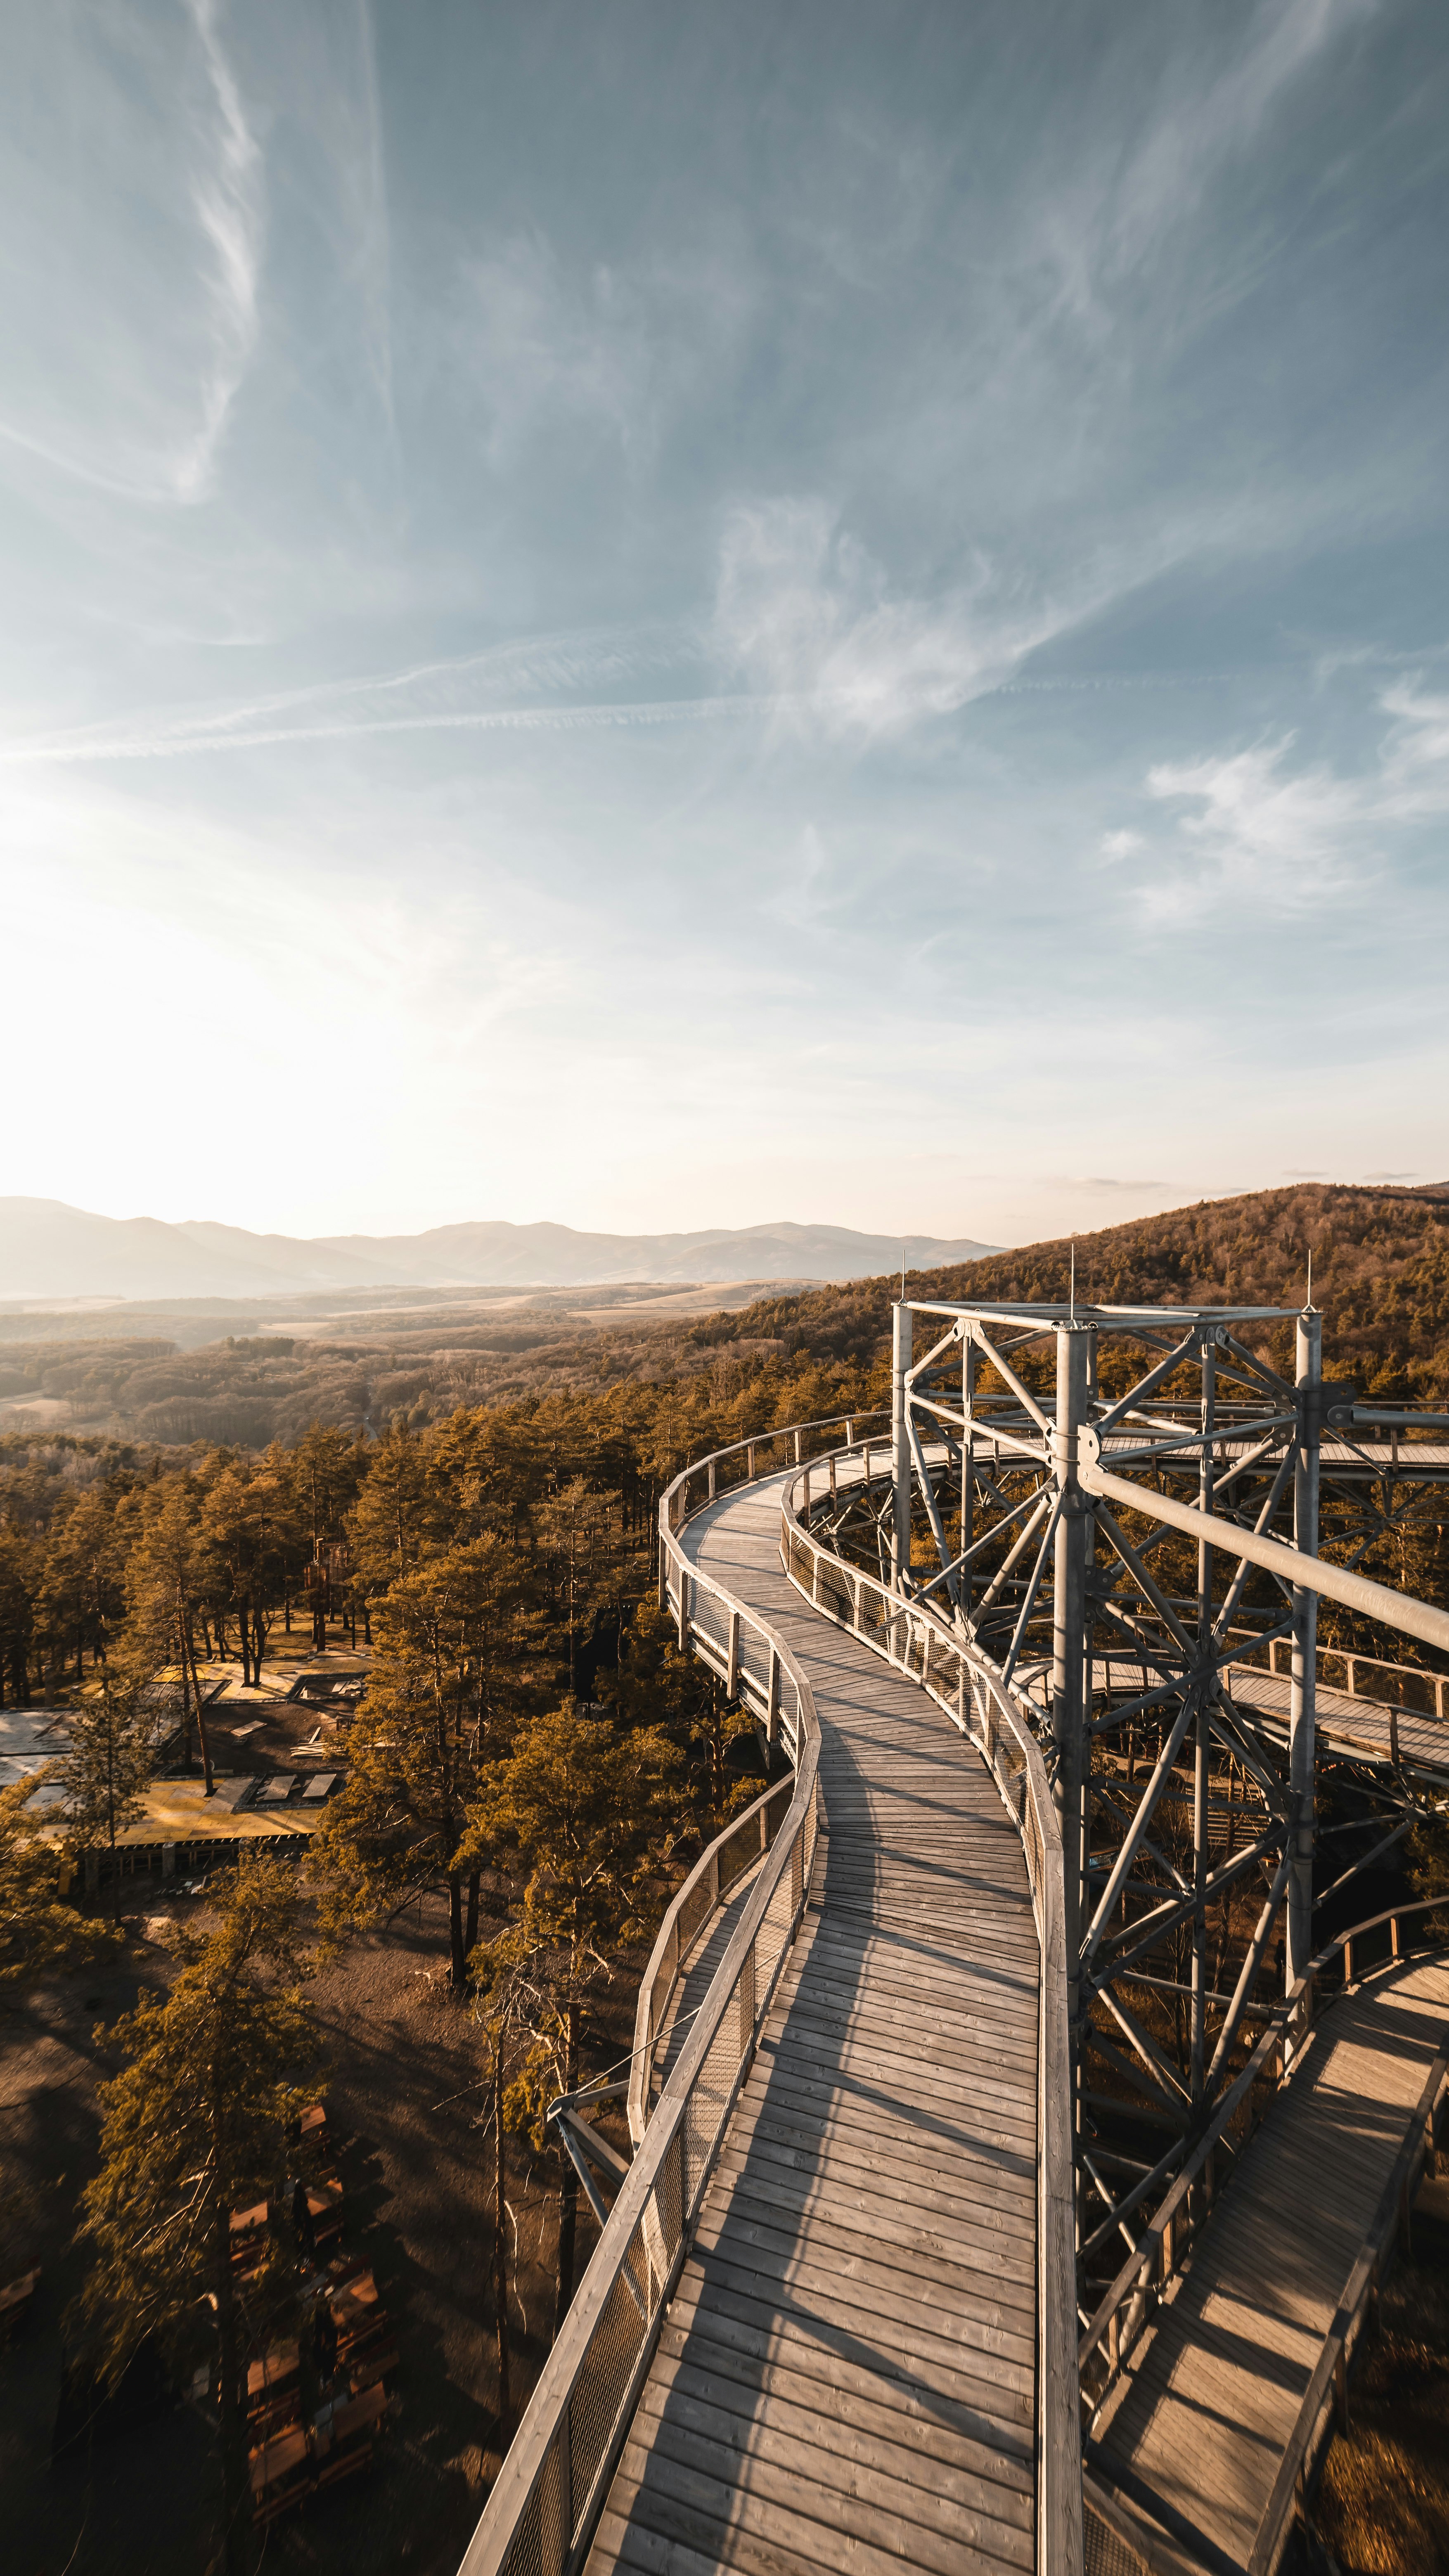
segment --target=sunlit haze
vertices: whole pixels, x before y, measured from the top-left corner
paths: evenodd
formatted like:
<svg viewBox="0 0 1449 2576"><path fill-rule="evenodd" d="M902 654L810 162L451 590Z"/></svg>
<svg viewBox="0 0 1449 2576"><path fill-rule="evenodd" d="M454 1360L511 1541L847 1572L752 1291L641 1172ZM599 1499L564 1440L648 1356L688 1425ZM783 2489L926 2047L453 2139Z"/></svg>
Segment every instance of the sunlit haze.
<svg viewBox="0 0 1449 2576"><path fill-rule="evenodd" d="M0 104L0 674L7 1104L0 1188L104 1212L312 1233L407 1231L476 1217L657 1230L794 1220L1015 1243L1290 1177L1444 1177L1449 786L1448 46L1434 0L1133 0L1079 9L1050 0L465 6L458 0L9 0Z"/></svg>

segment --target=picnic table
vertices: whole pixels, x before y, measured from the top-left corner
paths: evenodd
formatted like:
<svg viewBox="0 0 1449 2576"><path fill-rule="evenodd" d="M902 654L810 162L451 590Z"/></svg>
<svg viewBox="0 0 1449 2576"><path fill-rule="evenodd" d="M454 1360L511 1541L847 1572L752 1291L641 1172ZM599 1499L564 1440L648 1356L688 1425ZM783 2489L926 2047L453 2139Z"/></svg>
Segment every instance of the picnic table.
<svg viewBox="0 0 1449 2576"><path fill-rule="evenodd" d="M230 2218L230 2244L232 2268L244 2279L252 2276L264 2258L270 2215L269 2204L264 2200L245 2210L232 2212Z"/></svg>
<svg viewBox="0 0 1449 2576"><path fill-rule="evenodd" d="M247 2396L249 2409L274 2403L278 2396L298 2380L300 2368L300 2350L297 2341L281 2343L261 2359L249 2364L247 2376Z"/></svg>
<svg viewBox="0 0 1449 2576"><path fill-rule="evenodd" d="M308 2431L299 2425L279 2432L276 2437L263 2443L252 2455L250 2467L253 2519L259 2523L268 2522L305 2494L313 2482L313 2464Z"/></svg>
<svg viewBox="0 0 1449 2576"><path fill-rule="evenodd" d="M356 2388L376 2382L385 2372L397 2368L399 2356L391 2335L389 2314L381 2302L370 2270L353 2276L343 2289L331 2296L328 2303L337 2332L337 2357Z"/></svg>
<svg viewBox="0 0 1449 2576"><path fill-rule="evenodd" d="M341 2232L344 2195L342 2183L335 2175L328 2175L306 2186L306 2205L312 2226L314 2242L319 2244Z"/></svg>
<svg viewBox="0 0 1449 2576"><path fill-rule="evenodd" d="M318 2487L336 2482L365 2465L371 2460L373 2435L385 2412L386 2398L384 2388L376 2384L320 2410L313 2423L313 2446Z"/></svg>

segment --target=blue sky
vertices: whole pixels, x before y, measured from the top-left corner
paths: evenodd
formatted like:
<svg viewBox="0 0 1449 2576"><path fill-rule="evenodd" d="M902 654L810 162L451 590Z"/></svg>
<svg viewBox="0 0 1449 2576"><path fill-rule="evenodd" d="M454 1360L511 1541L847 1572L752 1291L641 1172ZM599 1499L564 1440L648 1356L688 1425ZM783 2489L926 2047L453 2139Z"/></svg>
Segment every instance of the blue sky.
<svg viewBox="0 0 1449 2576"><path fill-rule="evenodd" d="M102 1209L310 1231L409 1228L474 1216L660 1229L783 1217L1018 1241L1299 1175L1444 1177L1449 934L1449 21L1419 0L911 0L495 6L476 0L10 0L0 127L0 863L6 871L8 1102L0 1187Z"/></svg>

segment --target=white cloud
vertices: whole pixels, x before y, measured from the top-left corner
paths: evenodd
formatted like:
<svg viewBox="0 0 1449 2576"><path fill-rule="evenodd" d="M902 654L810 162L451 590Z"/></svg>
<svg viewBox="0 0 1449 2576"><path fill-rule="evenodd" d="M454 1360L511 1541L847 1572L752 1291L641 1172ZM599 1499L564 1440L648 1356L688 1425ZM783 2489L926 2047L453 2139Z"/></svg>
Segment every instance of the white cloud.
<svg viewBox="0 0 1449 2576"><path fill-rule="evenodd" d="M1175 844L1158 851L1138 890L1149 923L1165 927L1198 919L1223 897L1243 896L1278 917L1311 911L1361 890L1379 870L1386 839L1397 828L1449 816L1449 698L1425 696L1409 681L1384 691L1379 705L1393 719L1375 767L1360 776L1343 776L1322 765L1293 768L1294 733L1234 753L1154 766L1147 772L1146 793L1160 804L1182 807ZM1124 858L1146 847L1142 835L1126 830L1103 835L1103 850Z"/></svg>
<svg viewBox="0 0 1449 2576"><path fill-rule="evenodd" d="M1228 66L1215 78L1204 77L1190 55L1179 70L1176 93L1167 92L1133 150L1089 162L1076 180L1050 201L1042 225L1066 305L1082 320L1099 327L1104 321L1100 299L1161 256L1167 238L1190 218L1231 162L1243 159L1258 144L1260 129L1286 94L1325 50L1378 9L1379 0L1262 0L1246 40L1233 46Z"/></svg>
<svg viewBox="0 0 1449 2576"><path fill-rule="evenodd" d="M8 351L2 440L89 488L148 503L192 504L206 496L237 393L256 351L264 209L264 159L222 31L221 0L185 0L186 27L133 0L116 0L85 29L64 30L64 14L45 7L7 12L7 75L17 109L0 156L0 334Z"/></svg>
<svg viewBox="0 0 1449 2576"><path fill-rule="evenodd" d="M210 484L215 456L234 400L254 350L257 336L257 291L262 227L260 150L248 122L238 85L217 29L217 0L189 0L214 104L214 130L206 165L194 187L196 219L211 251L211 353L203 384L201 421L175 463L177 497L189 502L203 497Z"/></svg>
<svg viewBox="0 0 1449 2576"><path fill-rule="evenodd" d="M727 519L721 543L714 631L718 653L760 693L809 716L833 734L883 738L954 711L997 682L1058 623L1048 610L1024 611L994 597L990 569L983 563L973 590L957 589L936 600L890 597L884 572L820 497L783 497L736 507Z"/></svg>

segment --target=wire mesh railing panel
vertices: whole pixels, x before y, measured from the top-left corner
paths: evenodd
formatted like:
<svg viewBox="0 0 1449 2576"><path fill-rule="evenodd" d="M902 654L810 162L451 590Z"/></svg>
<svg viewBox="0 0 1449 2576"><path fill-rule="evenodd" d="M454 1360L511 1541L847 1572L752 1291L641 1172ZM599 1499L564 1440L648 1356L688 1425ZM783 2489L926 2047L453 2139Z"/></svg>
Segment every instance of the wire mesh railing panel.
<svg viewBox="0 0 1449 2576"><path fill-rule="evenodd" d="M638 2261L627 2265L614 2282L589 2342L586 2362L578 2375L568 2409L571 2483L575 2527L583 2519L644 2345L649 2321L648 2305L639 2299L637 2279L645 2270L642 2230L636 2229Z"/></svg>
<svg viewBox="0 0 1449 2576"><path fill-rule="evenodd" d="M731 2102L740 2066L739 2011L740 1979L736 1981L691 2093L685 2132L689 2177L689 2206L692 2213L697 2204L705 2170L710 2162Z"/></svg>
<svg viewBox="0 0 1449 2576"><path fill-rule="evenodd" d="M721 1895L759 1858L758 1829L749 1836L737 1834L722 1846L719 1859L719 1884Z"/></svg>

